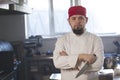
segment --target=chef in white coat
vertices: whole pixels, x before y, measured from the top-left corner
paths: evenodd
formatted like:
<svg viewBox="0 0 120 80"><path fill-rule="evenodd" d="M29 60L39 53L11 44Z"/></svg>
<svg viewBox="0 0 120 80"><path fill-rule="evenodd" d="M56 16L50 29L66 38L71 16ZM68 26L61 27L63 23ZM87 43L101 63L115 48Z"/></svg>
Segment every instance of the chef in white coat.
<svg viewBox="0 0 120 80"><path fill-rule="evenodd" d="M58 38L56 44L55 43L55 48L53 54L53 60L55 67L61 70L61 80L98 80L98 71L102 68L104 60L104 50L102 41L100 37L92 33L88 32L85 28L86 24L88 20L88 18L86 16L86 8L82 6L73 6L69 8L68 13L68 21L71 27L72 31L69 33L65 34L65 35ZM90 65L86 72L76 78L76 76L84 62L88 62L89 66Z"/></svg>

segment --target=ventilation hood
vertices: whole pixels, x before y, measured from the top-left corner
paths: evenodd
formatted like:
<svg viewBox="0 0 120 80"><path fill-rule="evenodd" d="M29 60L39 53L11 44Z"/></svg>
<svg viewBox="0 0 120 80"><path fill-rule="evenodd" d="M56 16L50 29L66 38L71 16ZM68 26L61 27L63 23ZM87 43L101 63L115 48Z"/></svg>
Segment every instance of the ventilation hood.
<svg viewBox="0 0 120 80"><path fill-rule="evenodd" d="M32 12L32 10L29 6L28 8L28 5L21 5L13 4L9 4L9 10L11 11L15 11L28 14Z"/></svg>
<svg viewBox="0 0 120 80"><path fill-rule="evenodd" d="M0 0L0 4L10 4L19 3L19 0Z"/></svg>
<svg viewBox="0 0 120 80"><path fill-rule="evenodd" d="M26 5L12 4L0 4L0 15L4 15L8 14L6 15L11 14L28 14L32 12L32 9Z"/></svg>

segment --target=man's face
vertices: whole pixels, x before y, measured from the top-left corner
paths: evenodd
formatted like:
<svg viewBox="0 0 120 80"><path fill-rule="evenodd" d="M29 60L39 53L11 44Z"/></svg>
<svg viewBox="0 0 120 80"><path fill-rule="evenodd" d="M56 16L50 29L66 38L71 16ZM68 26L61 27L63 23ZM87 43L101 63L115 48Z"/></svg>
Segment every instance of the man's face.
<svg viewBox="0 0 120 80"><path fill-rule="evenodd" d="M85 16L81 15L74 15L72 16L68 19L69 23L70 24L73 31L76 35L80 35L84 32L86 23L87 23L87 18Z"/></svg>

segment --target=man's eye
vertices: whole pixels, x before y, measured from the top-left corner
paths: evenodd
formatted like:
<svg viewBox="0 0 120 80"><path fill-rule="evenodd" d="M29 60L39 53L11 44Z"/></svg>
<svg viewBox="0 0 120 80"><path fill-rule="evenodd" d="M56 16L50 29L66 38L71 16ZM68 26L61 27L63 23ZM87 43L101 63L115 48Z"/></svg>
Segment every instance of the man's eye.
<svg viewBox="0 0 120 80"><path fill-rule="evenodd" d="M85 19L83 17L79 17L80 20Z"/></svg>
<svg viewBox="0 0 120 80"><path fill-rule="evenodd" d="M75 20L77 18L73 17L72 20Z"/></svg>

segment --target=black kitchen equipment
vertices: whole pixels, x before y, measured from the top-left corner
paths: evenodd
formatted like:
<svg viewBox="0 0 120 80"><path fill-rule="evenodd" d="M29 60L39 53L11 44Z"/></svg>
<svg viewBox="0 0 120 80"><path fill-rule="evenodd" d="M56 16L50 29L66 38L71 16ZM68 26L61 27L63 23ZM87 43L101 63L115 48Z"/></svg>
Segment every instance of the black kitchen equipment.
<svg viewBox="0 0 120 80"><path fill-rule="evenodd" d="M113 56L109 57L105 57L103 66L105 70L106 69L115 69L117 66L117 61L115 57Z"/></svg>
<svg viewBox="0 0 120 80"><path fill-rule="evenodd" d="M42 36L41 35L37 35L35 36L31 36L27 39L25 40L24 45L25 48L27 52L26 51L26 56L29 57L35 55L40 55L40 53L39 49L42 45Z"/></svg>
<svg viewBox="0 0 120 80"><path fill-rule="evenodd" d="M13 71L14 67L14 54L12 45L8 42L6 41L0 41L0 75L6 73L11 73L9 72Z"/></svg>

